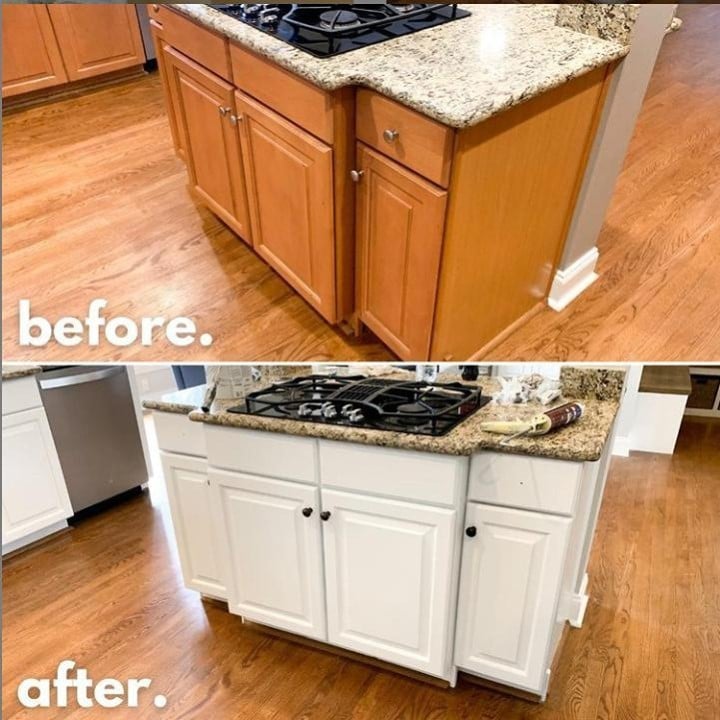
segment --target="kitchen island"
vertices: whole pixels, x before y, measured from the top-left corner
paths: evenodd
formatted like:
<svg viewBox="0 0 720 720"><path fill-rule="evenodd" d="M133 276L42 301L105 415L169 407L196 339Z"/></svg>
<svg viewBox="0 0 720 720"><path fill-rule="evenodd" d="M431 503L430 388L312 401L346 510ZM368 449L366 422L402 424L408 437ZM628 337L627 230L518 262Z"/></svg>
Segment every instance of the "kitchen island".
<svg viewBox="0 0 720 720"><path fill-rule="evenodd" d="M534 413L538 407L505 409L490 403L441 438L320 423L264 418L227 412L243 398L216 401L207 413L194 409L203 389L173 394L147 404L154 414L185 584L207 596L227 600L229 610L250 621L455 684L458 671L544 698L548 688L550 668L567 623L580 627L588 600L586 568L607 473L615 418L622 394L623 372L564 368L562 377L563 397L584 403L587 412L578 422L547 437L518 438L506 444L477 428L480 421ZM487 394L496 381L480 380Z"/></svg>
<svg viewBox="0 0 720 720"><path fill-rule="evenodd" d="M562 250L614 64L628 52L626 44L591 36L556 24L557 6L462 6L471 16L333 57L317 58L208 5L149 6L177 153L187 161L191 190L282 276L328 321L358 332L366 325L402 359L462 360L483 355L504 335L543 305Z"/></svg>

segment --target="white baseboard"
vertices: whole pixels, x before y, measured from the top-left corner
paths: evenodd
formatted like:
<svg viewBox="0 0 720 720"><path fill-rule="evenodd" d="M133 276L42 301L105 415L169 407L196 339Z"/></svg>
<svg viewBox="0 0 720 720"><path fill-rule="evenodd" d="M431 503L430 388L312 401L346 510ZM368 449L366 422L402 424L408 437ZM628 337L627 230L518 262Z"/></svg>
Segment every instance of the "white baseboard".
<svg viewBox="0 0 720 720"><path fill-rule="evenodd" d="M599 254L598 249L594 247L564 270L557 270L555 275L550 293L547 300L549 307L557 311L561 311L566 307L593 283L598 277L595 269Z"/></svg>
<svg viewBox="0 0 720 720"><path fill-rule="evenodd" d="M627 436L616 436L615 441L613 447L612 454L616 456L627 457L629 456L631 447L630 442L630 438Z"/></svg>
<svg viewBox="0 0 720 720"><path fill-rule="evenodd" d="M579 591L570 596L567 610L567 620L572 627L578 628L582 627L589 599L587 592L588 580L588 575L585 574Z"/></svg>
<svg viewBox="0 0 720 720"><path fill-rule="evenodd" d="M43 539L68 527L67 520L62 520L56 522L49 526L40 530L31 533L21 538L2 545L2 555L6 554Z"/></svg>

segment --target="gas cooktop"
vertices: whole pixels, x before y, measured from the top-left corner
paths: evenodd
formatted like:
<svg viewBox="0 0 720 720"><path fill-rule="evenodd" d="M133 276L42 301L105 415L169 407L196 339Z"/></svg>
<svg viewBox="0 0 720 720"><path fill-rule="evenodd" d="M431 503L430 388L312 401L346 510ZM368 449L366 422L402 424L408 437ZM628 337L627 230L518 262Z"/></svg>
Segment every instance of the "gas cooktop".
<svg viewBox="0 0 720 720"><path fill-rule="evenodd" d="M468 11L460 9L454 4L387 4L365 5L335 4L219 4L211 7L284 41L317 57L330 57L447 23L471 15Z"/></svg>
<svg viewBox="0 0 720 720"><path fill-rule="evenodd" d="M483 397L480 387L457 383L409 382L363 376L337 377L311 375L295 378L248 394L243 404L229 408L228 412L260 416L434 436L442 436L490 401L489 397Z"/></svg>

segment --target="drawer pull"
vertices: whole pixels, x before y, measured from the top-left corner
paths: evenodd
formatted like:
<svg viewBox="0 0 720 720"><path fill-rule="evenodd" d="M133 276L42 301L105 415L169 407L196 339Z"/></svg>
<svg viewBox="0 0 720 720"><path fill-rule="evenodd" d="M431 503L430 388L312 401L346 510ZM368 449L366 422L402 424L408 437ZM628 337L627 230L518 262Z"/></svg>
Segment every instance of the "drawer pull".
<svg viewBox="0 0 720 720"><path fill-rule="evenodd" d="M323 521L328 521L331 516L331 512L329 511L324 511L320 513L320 516Z"/></svg>
<svg viewBox="0 0 720 720"><path fill-rule="evenodd" d="M218 109L221 116L226 116L230 110L230 108L229 107L219 106Z"/></svg>
<svg viewBox="0 0 720 720"><path fill-rule="evenodd" d="M351 178L353 182L358 183L360 182L364 174L364 170L351 170L350 173Z"/></svg>
<svg viewBox="0 0 720 720"><path fill-rule="evenodd" d="M312 514L314 509L310 507L306 507L302 509L302 513L304 517L309 518Z"/></svg>
<svg viewBox="0 0 720 720"><path fill-rule="evenodd" d="M386 142L391 143L395 142L399 136L399 131L392 129L386 129L383 133L383 137Z"/></svg>
<svg viewBox="0 0 720 720"><path fill-rule="evenodd" d="M472 538L476 536L477 534L477 529L475 526L471 526L467 528L465 532L468 537Z"/></svg>

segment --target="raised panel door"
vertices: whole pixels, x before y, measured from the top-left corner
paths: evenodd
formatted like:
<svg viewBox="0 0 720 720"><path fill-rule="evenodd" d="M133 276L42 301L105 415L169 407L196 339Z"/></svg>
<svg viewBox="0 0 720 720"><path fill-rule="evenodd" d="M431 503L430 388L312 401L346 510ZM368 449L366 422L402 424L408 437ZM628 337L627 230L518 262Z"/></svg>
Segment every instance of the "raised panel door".
<svg viewBox="0 0 720 720"><path fill-rule="evenodd" d="M243 148L250 204L254 246L257 252L274 268L329 322L336 322L335 246L333 198L333 153L332 148L239 91L235 96L242 126Z"/></svg>
<svg viewBox="0 0 720 720"><path fill-rule="evenodd" d="M412 360L428 359L429 354L440 264L447 193L360 143L358 152L359 166L363 173L358 186L357 231L359 246L359 286L360 320L403 359Z"/></svg>
<svg viewBox="0 0 720 720"><path fill-rule="evenodd" d="M448 677L449 631L454 613L454 599L451 595L456 517L455 510L322 489L323 510L331 514L323 524L326 570L328 637L330 642L357 652L440 677Z"/></svg>
<svg viewBox="0 0 720 720"><path fill-rule="evenodd" d="M65 83L68 79L46 5L2 4L2 97L8 97Z"/></svg>

